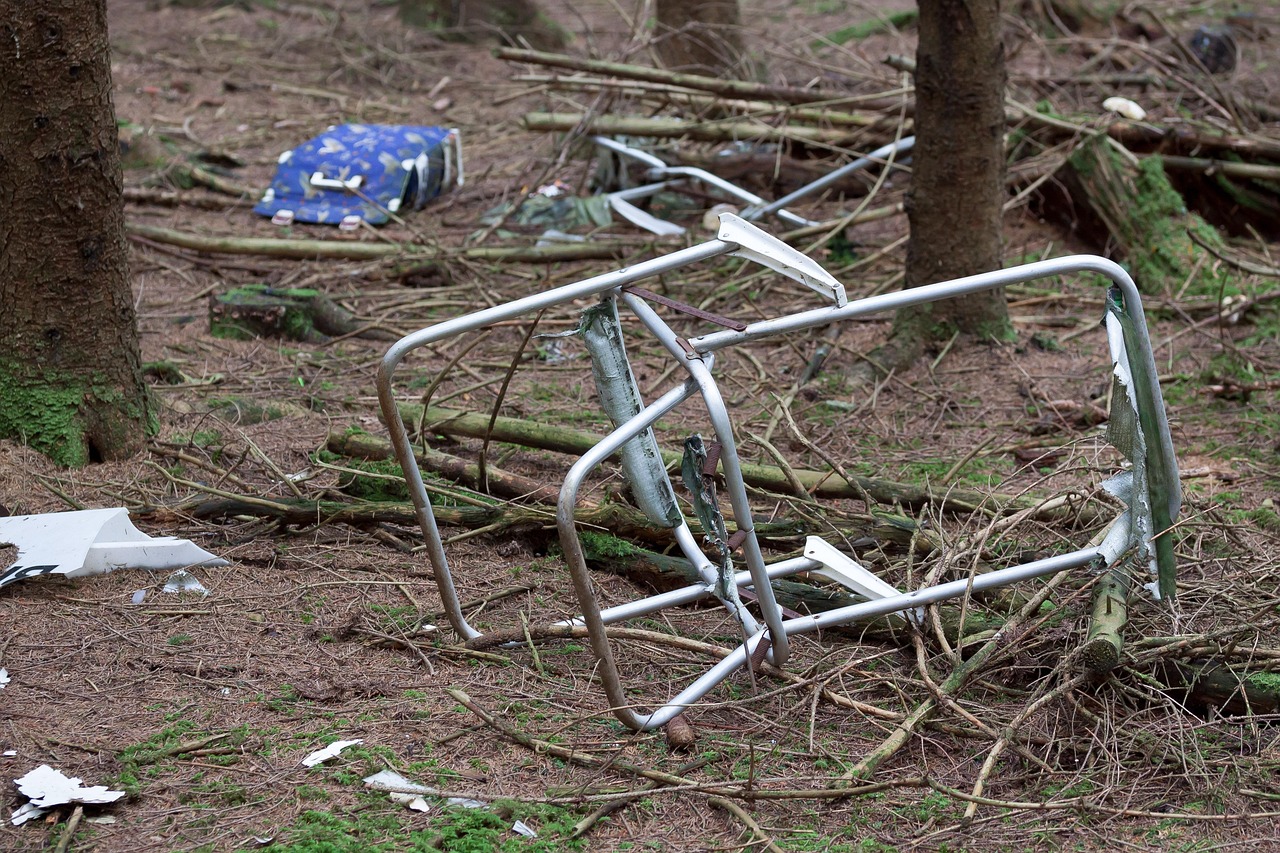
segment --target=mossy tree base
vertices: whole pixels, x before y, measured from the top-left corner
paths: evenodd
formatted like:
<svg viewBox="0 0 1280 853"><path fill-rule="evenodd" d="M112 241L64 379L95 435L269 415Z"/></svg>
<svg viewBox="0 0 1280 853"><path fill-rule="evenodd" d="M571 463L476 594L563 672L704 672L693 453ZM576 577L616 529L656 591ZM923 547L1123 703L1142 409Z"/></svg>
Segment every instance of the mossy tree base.
<svg viewBox="0 0 1280 853"><path fill-rule="evenodd" d="M123 227L123 199L118 133L111 102L110 56L104 0L51 0L37 4L8 4L5 24L9 36L0 43L0 189L5 205L4 239L0 239L0 436L20 439L63 465L78 466L92 461L126 458L139 451L154 426L142 373Z"/></svg>

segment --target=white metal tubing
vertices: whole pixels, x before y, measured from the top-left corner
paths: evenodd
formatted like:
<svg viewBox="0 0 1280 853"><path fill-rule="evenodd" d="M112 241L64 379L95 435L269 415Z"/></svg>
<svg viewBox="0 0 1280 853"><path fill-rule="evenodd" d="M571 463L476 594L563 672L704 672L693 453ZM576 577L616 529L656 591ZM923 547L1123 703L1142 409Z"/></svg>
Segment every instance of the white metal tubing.
<svg viewBox="0 0 1280 853"><path fill-rule="evenodd" d="M716 437L721 446L721 464L724 470L725 485L733 512L737 531L746 535L742 545L745 562L756 583L756 593L764 619L777 639L770 651L771 661L778 665L785 663L790 644L781 632L782 616L768 581L764 560L755 531L751 508L742 475L730 418L721 393L702 358L691 356L679 345L677 336L646 302L632 294L624 292L622 296L627 305L670 353L681 362L692 379L698 383Z"/></svg>
<svg viewBox="0 0 1280 853"><path fill-rule="evenodd" d="M808 184L772 202L759 207L752 207L745 210L740 214L742 218L753 221L766 215L777 214L779 210L798 200L825 189L850 174L873 165L884 163L886 158L909 152L913 148L915 140L914 136L909 136L876 149L866 156L855 160Z"/></svg>
<svg viewBox="0 0 1280 853"><path fill-rule="evenodd" d="M967 594L1000 587L1105 560L1098 548L1094 547L913 591L895 596L852 605L812 616L788 620L783 624L787 634L804 633L847 624L861 619L911 610ZM746 665L750 656L766 633L758 632L690 684L667 704L642 720L642 728L646 730L662 726L697 702L732 673Z"/></svg>
<svg viewBox="0 0 1280 853"><path fill-rule="evenodd" d="M744 331L720 331L690 339L689 344L699 352L708 352L768 336L806 329L844 320L953 297L957 297L1050 276L1090 272L1102 274L1121 290L1125 308L1133 321L1146 374L1146 390L1155 404L1156 429L1160 435L1169 435L1167 415L1157 377L1158 373L1140 294L1133 280L1123 268L1111 260L1093 255L1073 255L1024 265L860 299L844 306L815 309L780 318L750 324ZM1170 456L1165 461L1165 473L1169 482L1178 483L1176 459Z"/></svg>
<svg viewBox="0 0 1280 853"><path fill-rule="evenodd" d="M601 610L602 621L607 625L647 615L670 607L687 605L711 595L711 591L706 584L694 584ZM801 572L821 568L821 564L806 557L797 557L771 564L766 568L770 580L786 577ZM755 581L750 572L744 570L736 573L735 582L739 587L751 588ZM580 618L555 623L559 625L573 625L582 624Z"/></svg>
<svg viewBox="0 0 1280 853"><path fill-rule="evenodd" d="M380 405L397 460L402 468L443 605L452 627L463 639L474 639L481 633L468 624L462 612L436 522L403 420L400 416L393 388L394 372L405 356L416 348L544 308L603 292L618 286L698 261L716 257L737 249L736 244L714 240L625 268L477 312L441 322L404 337L389 348L378 368L377 387Z"/></svg>

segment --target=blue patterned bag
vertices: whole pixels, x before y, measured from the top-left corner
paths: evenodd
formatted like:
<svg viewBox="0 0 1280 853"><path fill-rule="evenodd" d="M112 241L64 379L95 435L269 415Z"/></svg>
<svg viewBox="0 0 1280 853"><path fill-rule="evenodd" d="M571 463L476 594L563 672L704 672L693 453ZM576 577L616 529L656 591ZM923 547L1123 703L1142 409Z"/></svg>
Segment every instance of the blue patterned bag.
<svg viewBox="0 0 1280 853"><path fill-rule="evenodd" d="M357 228L362 221L377 225L386 223L392 214L421 208L444 191L463 183L460 140L456 129L420 126L346 124L337 126L283 154L271 184L253 211L272 218L273 223L284 225L294 222L337 224L345 230Z"/></svg>

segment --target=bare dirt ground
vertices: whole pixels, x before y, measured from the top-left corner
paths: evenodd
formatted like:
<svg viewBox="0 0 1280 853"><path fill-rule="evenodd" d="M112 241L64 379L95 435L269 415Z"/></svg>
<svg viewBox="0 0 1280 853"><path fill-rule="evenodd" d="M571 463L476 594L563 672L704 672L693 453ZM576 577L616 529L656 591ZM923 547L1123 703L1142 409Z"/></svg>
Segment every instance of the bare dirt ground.
<svg viewBox="0 0 1280 853"><path fill-rule="evenodd" d="M125 505L149 534L187 536L231 564L194 570L209 595L161 593L167 575L128 570L72 582L24 582L1 591L0 775L11 780L42 763L129 794L113 807L91 807L67 839L68 809L14 828L12 788L1 799L3 849L364 851L369 850L1280 850L1277 705L1208 704L1173 685L1206 660L1274 691L1280 651L1276 562L1280 356L1268 277L1239 272L1232 286L1256 304L1235 324L1217 319L1221 294L1182 292L1178 284L1144 289L1184 482L1176 608L1135 597L1124 662L1109 678L1092 679L1079 666L1092 578L1071 574L968 606L993 625L1025 609L1019 629L970 635L959 648L936 635L797 637L790 680L735 676L689 713L698 737L690 752L670 752L660 734L632 734L610 716L582 641L467 653L445 626L417 529L394 521L278 523L252 504L199 521L194 508L231 495L271 502L341 500L352 459L322 454L328 434L358 428L380 437L373 373L387 343L353 336L322 344L212 338L206 317L208 294L246 283L317 288L389 334L615 268L612 261L500 265L448 253L426 281L402 274L422 259L320 262L202 253L135 238L132 258L144 360L170 366L154 373L160 432L142 458L67 472L13 442L0 442L0 502L14 514ZM127 171L130 222L204 235L463 245L485 211L555 178L583 188L593 167L558 138L519 129L528 109L646 114L650 107L513 78L548 71L499 62L488 49L402 28L391 5L327 0L222 5L112 0L116 112L135 144L154 145L150 164ZM869 390L848 386L844 374L888 332L888 317L848 324L819 379L787 397L818 342L811 335L735 350L717 365L748 460L827 471L829 462L941 494L954 487L1042 497L1079 493L1085 509L1115 512L1096 485L1119 464L1088 411L1104 402L1109 376L1098 282L1071 276L1009 289L1017 340L999 345L960 340ZM456 125L466 144L467 185L402 223L348 234L313 225L282 229L250 213L250 202L179 179L198 154L236 158L227 181L265 188L280 152L340 121ZM1141 99L1157 123L1224 122L1212 91L1275 102L1275 23L1261 13L1240 31L1236 71L1140 89L1071 82L1074 71L1151 73L1176 52L1167 39L1123 22L1045 36L1032 2L1008 16L1012 98L1087 122L1113 92ZM758 514L840 529L866 564L897 585L1081 545L1103 528L1088 514L1000 525L997 502L973 514L877 505L915 520L941 547L921 558L883 537L851 535L868 506L756 492ZM880 62L887 53L914 54L910 27L842 47L811 48L814 39L883 9L799 0L781 5L747 2L748 41L772 81L901 98L902 75ZM469 612L482 629L545 624L577 609L548 527L465 536L450 547L464 602L506 594ZM661 640L675 634L724 650L740 639L717 610L673 610L638 623L656 636L616 643L629 690L641 706L666 699L713 662L713 653ZM503 400L503 415L560 426L605 430L580 343L536 338ZM710 264L662 278L660 290L714 312L749 320L815 304L808 290L736 265ZM907 221L898 215L852 228L850 244L813 250L858 296L898 286ZM434 404L488 414L528 326L496 327L434 389ZM644 10L601 2L547 7L575 36L569 52L647 63ZM1020 200L1006 218L1010 262L1102 249L1030 213ZM431 796L425 815L366 790L361 779L382 769L499 806L467 810ZM559 482L568 457L495 444L491 462L549 483ZM516 731L605 761L593 769L501 735L445 690L452 687ZM865 785L836 798L829 788L907 722L913 730ZM409 402L474 338L411 357L400 390ZM657 345L628 340L647 396L674 382ZM1159 9L1179 38L1233 10L1213 1L1188 14ZM644 588L603 571L596 579L605 604L634 599ZM336 739L363 741L321 768L302 768L302 756ZM693 412L659 430L666 445L707 426ZM576 840L571 826L609 801L623 805ZM577 308L548 312L538 333L573 329ZM432 444L472 460L480 442L434 436ZM906 179L890 178L869 207L901 202ZM614 224L641 260L657 252L640 232ZM674 773L689 780L664 790L634 768ZM894 120L851 147L864 152L892 137ZM858 200L823 199L805 210L831 216ZM527 239L515 226L480 245L509 246ZM1270 245L1253 238L1235 247L1265 262ZM613 479L593 483L592 500L617 496ZM978 652L962 690L945 685ZM1249 132L1274 141L1280 128L1255 122ZM784 398L804 441L777 415ZM530 840L509 829L518 818L539 834ZM689 335L706 327L674 317Z"/></svg>

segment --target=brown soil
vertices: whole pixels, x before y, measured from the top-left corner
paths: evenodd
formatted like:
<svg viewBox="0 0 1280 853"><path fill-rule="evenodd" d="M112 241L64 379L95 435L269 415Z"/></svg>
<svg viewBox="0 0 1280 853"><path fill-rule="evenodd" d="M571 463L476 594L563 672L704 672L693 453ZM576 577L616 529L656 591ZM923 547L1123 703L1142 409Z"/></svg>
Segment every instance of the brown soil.
<svg viewBox="0 0 1280 853"><path fill-rule="evenodd" d="M668 753L660 734L630 734L609 715L584 643L550 643L467 658L447 629L417 529L396 524L279 526L247 512L199 523L153 512L223 492L268 499L339 499L344 461L317 457L330 431L358 427L380 436L373 375L386 343L351 337L323 345L213 339L208 333L207 294L251 282L321 289L371 325L394 333L614 268L610 262L493 265L451 257L425 287L405 287L402 262L309 262L190 252L138 238L131 247L144 359L171 363L183 377L154 387L162 430L142 458L66 472L14 442L0 442L0 502L14 514L126 505L149 534L186 536L231 563L196 571L209 596L162 594L166 575L131 570L70 582L28 581L0 591L0 662L12 679L0 696L0 774L12 779L45 762L92 783L128 787L126 801L86 811L115 823L81 823L68 849L114 851L258 849L324 851L494 848L486 836L452 837L471 817L436 801L425 816L363 790L360 778L388 767L439 789L518 802L511 812L541 833L536 843L502 830L503 849L761 850L764 835L780 850L1173 850L1280 849L1275 715L1228 715L1161 688L1171 662L1214 658L1262 673L1280 660L1276 622L1277 322L1264 302L1233 326L1213 321L1214 299L1146 292L1187 497L1179 533L1180 598L1175 611L1138 597L1128 638L1209 635L1169 650L1131 644L1124 665L1102 682L1081 678L1075 651L1086 632L1090 578L1066 576L1028 629L1007 642L874 776L885 789L848 798L737 799L757 828L708 796L708 785L819 792L877 746L955 670L956 657L929 632L916 643L811 635L795 640L794 683L736 675L689 713L698 737L692 753ZM294 225L287 237L463 245L485 210L555 178L582 188L593 168L559 139L519 129L527 109L579 109L595 96L552 91L477 46L403 29L392 5L333 0L223 4L122 0L110 3L117 113L165 164L128 171L126 185L152 194L128 207L129 221L204 235L286 237L241 199L195 187L159 204L179 166L201 151L238 157L231 181L264 188L280 152L338 121L444 124L462 129L469 177L464 188L376 234ZM1047 496L1076 492L1107 508L1096 486L1118 463L1080 404L1105 405L1109 374L1097 283L1065 278L1010 290L1017 340L1003 345L960 340L868 391L847 385L845 372L886 335L888 317L847 324L824 373L789 404L805 437L850 470L911 483ZM779 7L749 2L747 39L775 82L824 84L862 94L893 91L901 79L880 57L913 52L910 29L815 53L810 41L870 14L863 7L803 0ZM465 539L449 549L464 601L516 584L527 589L479 609L472 618L485 630L551 622L576 612L567 574L545 530ZM944 541L946 555L912 563L903 548L860 542L860 559L895 584L1085 543L1100 528L1030 520L993 533L990 515L909 511ZM806 334L729 352L716 365L748 459L774 465L763 436L795 467L826 467L774 414L817 345ZM1047 97L1061 114L1094 112L1109 90L1050 81L1106 48L1140 71L1145 50L1173 54L1166 39L1125 26L1047 40L1026 14L1008 22L1014 96L1026 104ZM566 339L561 362L526 358L503 402L503 415L603 431L581 345ZM704 265L662 278L660 290L718 313L748 320L817 305L810 291L734 265ZM693 760L693 788L635 796L573 847L560 833L614 794L647 784L624 770L583 768L504 739L443 691L458 688L517 730L601 757L670 773ZM574 52L647 62L642 12L607 2L553 3L547 10L575 34ZM857 296L897 286L907 222L895 216L851 231L857 261L827 248L815 253ZM502 325L458 363L432 398L445 406L487 413L527 327ZM711 663L706 654L630 640L615 646L636 703L663 701ZM1273 21L1241 31L1239 69L1219 83L1262 101L1275 89ZM1098 249L1015 206L1008 216L1007 257L1018 260ZM718 610L670 610L637 626L730 647L740 639ZM1210 103L1176 86L1140 94L1156 122L1221 117ZM860 502L813 504L759 492L760 515L840 519L866 510ZM562 456L495 446L489 457L514 472L556 483L568 464ZM37 850L56 844L70 810L18 827L0 826L0 849ZM411 401L468 340L412 356L401 371L403 398ZM638 334L627 342L646 395L670 387L669 361ZM316 770L301 767L301 757L337 738L364 743ZM603 603L631 600L644 590L603 572L596 577ZM1178 34L1222 19L1220 3L1179 18L1164 5ZM706 425L693 411L658 432L668 446ZM547 313L538 333L572 329L577 305ZM901 200L904 178L886 182L872 208ZM857 711L821 699L819 684L866 704ZM1009 614L1007 598L971 605L993 618ZM470 460L480 443L464 439L439 445ZM1268 295L1268 278L1241 276L1245 294ZM638 246L633 261L653 253L636 232L613 226ZM622 115L644 109L617 99L596 106ZM965 800L980 777L983 801L969 818ZM826 198L807 211L834 215L846 202ZM1255 390L1215 395L1223 376ZM614 480L593 483L593 500L618 493ZM678 316L671 321L689 335L706 327ZM424 620L443 626L437 634L411 633ZM314 813L333 816L327 842ZM486 235L490 247L525 237ZM1276 139L1276 124L1250 130Z"/></svg>

